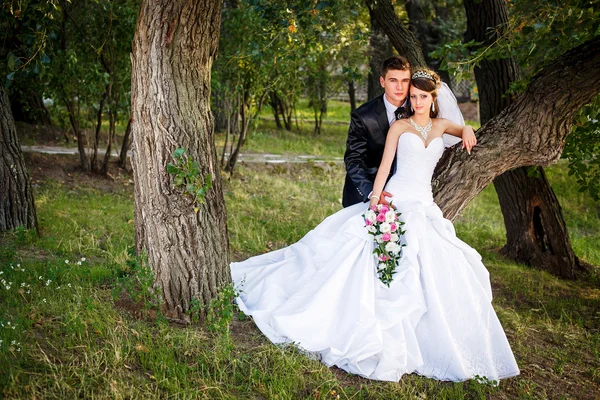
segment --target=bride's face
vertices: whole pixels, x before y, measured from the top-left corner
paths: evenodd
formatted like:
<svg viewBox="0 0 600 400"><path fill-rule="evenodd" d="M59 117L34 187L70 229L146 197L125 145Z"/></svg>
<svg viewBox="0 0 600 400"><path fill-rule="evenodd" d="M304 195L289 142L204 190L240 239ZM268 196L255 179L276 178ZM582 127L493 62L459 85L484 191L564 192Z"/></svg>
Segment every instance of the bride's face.
<svg viewBox="0 0 600 400"><path fill-rule="evenodd" d="M410 100L415 114L422 114L429 113L433 99L432 94L428 92L419 89L414 86L411 86L410 91Z"/></svg>

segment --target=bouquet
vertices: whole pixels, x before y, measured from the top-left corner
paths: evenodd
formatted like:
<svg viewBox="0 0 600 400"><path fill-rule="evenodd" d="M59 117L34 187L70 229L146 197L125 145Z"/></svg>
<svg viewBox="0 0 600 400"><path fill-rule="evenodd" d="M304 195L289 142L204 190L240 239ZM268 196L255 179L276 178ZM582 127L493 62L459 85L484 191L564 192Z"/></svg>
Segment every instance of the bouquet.
<svg viewBox="0 0 600 400"><path fill-rule="evenodd" d="M375 238L376 246L373 252L378 260L377 271L380 281L389 287L393 279L393 275L398 264L402 256L402 251L401 236L406 232L400 228L405 224L398 219L401 213L397 212L390 206L379 204L376 206L371 206L364 216L367 231Z"/></svg>

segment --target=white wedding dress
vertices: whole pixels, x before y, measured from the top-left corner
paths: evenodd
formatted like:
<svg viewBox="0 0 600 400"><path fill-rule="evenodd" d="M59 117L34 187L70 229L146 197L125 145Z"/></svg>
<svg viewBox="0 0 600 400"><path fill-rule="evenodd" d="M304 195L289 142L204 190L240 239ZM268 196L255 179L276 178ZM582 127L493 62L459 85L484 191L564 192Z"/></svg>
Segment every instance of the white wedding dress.
<svg viewBox="0 0 600 400"><path fill-rule="evenodd" d="M362 215L369 205L363 202L343 209L327 218L298 242L288 247L230 265L234 284L240 291L237 301L241 310L252 317L262 332L274 343L293 343L302 349L317 355L325 365L335 365L351 373L375 380L398 381L403 374L413 372L440 380L461 381L478 376L496 380L518 375L519 369L501 325L491 305L492 296L488 272L476 251L456 237L452 223L445 219L432 197L431 180L434 169L444 150L444 139L435 137L426 148L420 137L409 132L401 135L398 143L396 172L386 185L386 190L394 195L393 203L401 213L400 219L405 222L404 253L389 289L377 277L373 238L367 233Z"/></svg>

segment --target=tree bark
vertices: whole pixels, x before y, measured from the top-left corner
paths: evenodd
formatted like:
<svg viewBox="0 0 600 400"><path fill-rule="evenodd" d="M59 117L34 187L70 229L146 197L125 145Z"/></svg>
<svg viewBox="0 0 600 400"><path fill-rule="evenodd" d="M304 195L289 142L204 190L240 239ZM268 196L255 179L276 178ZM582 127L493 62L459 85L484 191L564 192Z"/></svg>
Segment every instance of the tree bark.
<svg viewBox="0 0 600 400"><path fill-rule="evenodd" d="M469 156L459 145L447 150L438 164L434 173L433 183L435 199L447 218L454 219L463 208L484 188L497 176L510 169L531 165L546 166L558 161L564 147L566 137L572 130L574 115L600 92L600 35L566 52L544 68L534 77L525 91L498 115L487 122L477 131L478 143Z"/></svg>
<svg viewBox="0 0 600 400"><path fill-rule="evenodd" d="M444 82L451 83L450 77L447 71L439 69L441 64L441 60L431 58L429 54L440 46L444 45L441 33L440 22L448 20L448 12L445 2L434 2L430 5L426 5L422 0L410 0L405 3L405 7L409 21L409 29L419 41L422 47L422 51L423 57L427 65L432 69L437 72ZM434 17L429 22L426 10Z"/></svg>
<svg viewBox="0 0 600 400"><path fill-rule="evenodd" d="M528 167L521 167L503 173L494 179L494 186L497 192L507 232L507 241L502 253L510 258L548 271L562 277L574 279L581 266L572 249L559 203L541 167L539 177L528 176ZM480 98L480 116L482 125L498 114L514 100L507 94L511 83L519 79L518 67L512 58L481 61L481 66L474 68ZM467 16L467 29L465 41L475 40L489 47L498 37L500 32L492 31L490 27L500 30L508 23L508 10L505 0L465 0L464 5Z"/></svg>
<svg viewBox="0 0 600 400"><path fill-rule="evenodd" d="M369 49L370 53L369 64L369 69L367 91L368 100L372 99L383 94L384 90L380 84L381 66L384 60L393 55L393 48L391 42L383 30L382 30L372 12L370 13L371 33L369 41Z"/></svg>
<svg viewBox="0 0 600 400"><path fill-rule="evenodd" d="M399 54L407 58L412 68L419 66L427 66L421 49L421 45L419 41L412 32L405 27L400 21L396 14L393 6L391 0L365 0L372 22L374 18L380 28L384 31Z"/></svg>
<svg viewBox="0 0 600 400"><path fill-rule="evenodd" d="M192 299L197 299L206 307L221 286L230 282L228 242L225 205L213 137L213 122L210 110L210 80L212 63L217 54L222 1L189 2L160 0L144 0L141 6L133 44L132 61L132 110L134 123L132 127L134 150L132 161L135 184L135 208L136 244L138 252L146 251L164 300L163 311L167 317L187 321ZM187 156L199 163L201 175L212 174L214 187L209 190L203 204L194 204L177 189L173 187L173 180L166 170L175 148L185 147Z"/></svg>
<svg viewBox="0 0 600 400"><path fill-rule="evenodd" d="M542 168L539 168L539 177L531 177L527 175L527 168L523 167L506 172L493 181L499 196L507 232L507 242L502 251L508 257L543 269L555 275L565 278L572 279L576 278L576 272L582 268L572 249L560 205L550 185Z"/></svg>
<svg viewBox="0 0 600 400"><path fill-rule="evenodd" d="M20 226L30 229L38 229L37 219L32 189L22 152L19 143L8 97L2 85L0 91L0 232L12 230Z"/></svg>

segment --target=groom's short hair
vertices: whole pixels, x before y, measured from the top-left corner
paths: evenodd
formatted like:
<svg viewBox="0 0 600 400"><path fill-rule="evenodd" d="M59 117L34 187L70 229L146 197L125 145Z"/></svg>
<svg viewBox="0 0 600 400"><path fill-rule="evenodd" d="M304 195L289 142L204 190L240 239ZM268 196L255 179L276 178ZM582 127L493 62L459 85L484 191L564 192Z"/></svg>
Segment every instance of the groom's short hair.
<svg viewBox="0 0 600 400"><path fill-rule="evenodd" d="M410 73L410 64L407 59L401 56L392 56L383 61L381 68L381 76L384 78L389 70L408 70Z"/></svg>

